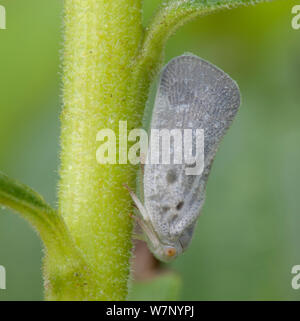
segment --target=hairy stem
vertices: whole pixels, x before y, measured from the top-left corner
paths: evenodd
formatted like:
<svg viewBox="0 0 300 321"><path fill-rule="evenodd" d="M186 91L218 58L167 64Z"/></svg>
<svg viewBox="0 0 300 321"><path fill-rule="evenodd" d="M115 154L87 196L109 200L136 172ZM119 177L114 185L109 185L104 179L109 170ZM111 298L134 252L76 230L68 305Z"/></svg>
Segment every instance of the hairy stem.
<svg viewBox="0 0 300 321"><path fill-rule="evenodd" d="M136 67L134 72L135 96L137 99L139 108L143 110L147 99L150 86L153 79L159 71L163 58L163 53L165 45L170 36L181 26L186 23L199 16L210 14L223 9L230 9L242 6L251 5L270 1L272 0L170 0L165 2L153 18L145 33L141 49L136 61Z"/></svg>
<svg viewBox="0 0 300 321"><path fill-rule="evenodd" d="M127 121L127 130L140 126L151 81L158 71L161 62L164 45L170 35L182 24L199 15L209 13L219 9L260 2L265 0L171 0L158 11L151 24L144 34L141 23L141 0L65 0L65 40L64 63L64 108L62 114L61 155L61 178L59 188L59 212L64 218L71 235L89 269L81 268L84 282L79 286L88 289L74 295L73 299L92 300L124 300L127 295L127 286L130 268L132 222L129 216L132 206L129 194L123 188L124 183L134 186L136 169L130 164L119 164L118 137L119 121ZM116 164L104 165L96 162L96 152L100 144L96 139L98 131L106 128L112 129L117 137ZM50 298L62 298L58 291L54 291ZM72 298L72 287L67 295Z"/></svg>
<svg viewBox="0 0 300 321"><path fill-rule="evenodd" d="M87 282L89 291L85 300L122 300L126 298L128 279L130 268L132 222L129 215L131 208L130 195L124 191L123 182L134 186L135 174L132 165L101 165L96 162L96 151L100 144L96 140L97 131L109 127L118 135L119 120L126 120L128 128L136 126L138 118L135 114L135 104L129 92L132 80L133 59L136 55L142 37L141 16L141 0L120 0L116 1L96 0L65 0L65 44L64 67L64 107L62 115L61 154L61 178L59 192L59 209L64 218L77 246L82 252L90 270Z"/></svg>

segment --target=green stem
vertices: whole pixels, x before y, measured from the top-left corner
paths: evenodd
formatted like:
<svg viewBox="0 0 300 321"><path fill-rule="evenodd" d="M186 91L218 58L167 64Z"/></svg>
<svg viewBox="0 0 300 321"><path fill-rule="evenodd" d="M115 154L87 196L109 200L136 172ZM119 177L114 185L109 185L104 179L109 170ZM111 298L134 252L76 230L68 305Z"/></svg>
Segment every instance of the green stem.
<svg viewBox="0 0 300 321"><path fill-rule="evenodd" d="M143 109L148 96L149 89L152 81L159 71L162 63L165 44L171 35L174 34L179 27L197 17L206 15L225 9L229 9L271 1L272 0L168 0L158 11L151 21L149 26L146 30L139 56L137 57L136 66L134 73L135 95L137 98L139 108Z"/></svg>
<svg viewBox="0 0 300 321"><path fill-rule="evenodd" d="M134 186L135 172L131 165L99 165L96 160L96 151L100 144L95 141L98 130L109 127L118 133L119 120L127 120L128 128L137 126L139 117L135 116L135 103L128 92L132 82L133 59L137 54L142 35L141 0L120 0L116 1L98 0L65 0L65 44L64 67L64 109L62 114L61 155L61 177L59 195L59 208L74 239L77 246L82 252L90 270L87 282L89 290L87 296L81 299L94 300L124 300L127 295L127 286L130 269L132 221L129 216L131 209L131 200L121 184L126 183Z"/></svg>
<svg viewBox="0 0 300 321"><path fill-rule="evenodd" d="M143 113L151 81L158 71L165 43L169 36L182 24L198 15L205 14L219 9L265 1L239 0L171 0L158 13L144 35L141 22L141 0L65 0L65 44L64 67L64 109L62 114L61 157L61 176L59 194L59 211L64 218L77 247L82 254L89 270L85 277L88 290L82 293L81 300L124 300L127 295L127 286L130 269L132 222L128 214L133 210L129 194L123 188L124 182L134 187L136 169L131 165L118 165L118 151L115 165L99 165L96 160L96 151L100 144L96 141L97 134L101 129L110 128L118 135L119 121L127 121L127 130L140 127ZM72 297L72 289L68 292Z"/></svg>
<svg viewBox="0 0 300 321"><path fill-rule="evenodd" d="M55 211L34 191L0 173L0 204L17 211L33 225L39 233L44 244L46 253L44 261L45 295L48 300L122 300L126 298L128 290L127 286L130 270L132 222L129 215L132 210L132 204L129 193L124 190L123 184L135 185L136 168L131 165L118 165L118 151L115 165L99 165L96 160L96 151L100 144L96 141L97 134L101 129L110 128L118 135L119 121L127 121L127 130L140 127L144 108L151 82L158 71L162 60L163 48L168 38L179 26L195 17L221 9L268 1L269 0L171 0L159 10L146 32L142 30L141 0L65 0L64 100L64 108L62 113L61 156L61 177L59 189L59 212Z"/></svg>

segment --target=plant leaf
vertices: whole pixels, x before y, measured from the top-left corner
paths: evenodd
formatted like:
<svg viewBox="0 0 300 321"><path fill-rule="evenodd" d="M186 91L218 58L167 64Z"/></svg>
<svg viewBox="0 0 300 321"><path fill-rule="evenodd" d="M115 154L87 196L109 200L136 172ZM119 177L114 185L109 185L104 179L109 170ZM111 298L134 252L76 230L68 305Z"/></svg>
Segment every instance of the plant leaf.
<svg viewBox="0 0 300 321"><path fill-rule="evenodd" d="M65 242L68 233L62 217L54 209L50 207L40 195L27 186L12 179L0 172L0 204L9 208L21 214L38 232L47 248L48 249L53 247L53 241L57 246L57 242Z"/></svg>
<svg viewBox="0 0 300 321"><path fill-rule="evenodd" d="M48 263L44 265L44 273L45 285L47 289L47 299L59 298L60 300L79 299L85 296L87 275L89 271L85 261L74 242L61 215L46 203L44 199L37 193L27 186L12 179L0 172L0 204L9 208L19 213L36 229L44 243L46 250L44 261Z"/></svg>

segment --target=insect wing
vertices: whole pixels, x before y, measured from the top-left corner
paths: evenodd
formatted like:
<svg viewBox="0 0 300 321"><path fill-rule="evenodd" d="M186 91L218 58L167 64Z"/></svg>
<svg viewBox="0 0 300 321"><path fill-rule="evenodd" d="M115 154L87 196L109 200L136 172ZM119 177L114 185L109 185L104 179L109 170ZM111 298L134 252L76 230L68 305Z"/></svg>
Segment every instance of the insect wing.
<svg viewBox="0 0 300 321"><path fill-rule="evenodd" d="M176 150L173 143L169 151L171 164L162 164L163 147L161 141L159 146L160 164L151 164L151 158L147 159L150 164L145 165L144 182L144 195L145 205L150 215L153 226L162 239L173 241L187 229L194 225L204 202L205 194L205 188L210 169L219 144L233 120L238 110L240 103L240 94L237 84L223 71L211 64L193 55L184 55L173 59L167 65L162 72L153 110L151 124L151 141L153 134L153 129L160 130L166 130L181 129L183 142L184 129L192 129L194 134L196 129L204 130L204 165L202 175L186 175L186 170L190 168L184 161L180 164L174 164L174 157ZM192 145L195 150L195 138ZM186 148L182 144L182 149Z"/></svg>

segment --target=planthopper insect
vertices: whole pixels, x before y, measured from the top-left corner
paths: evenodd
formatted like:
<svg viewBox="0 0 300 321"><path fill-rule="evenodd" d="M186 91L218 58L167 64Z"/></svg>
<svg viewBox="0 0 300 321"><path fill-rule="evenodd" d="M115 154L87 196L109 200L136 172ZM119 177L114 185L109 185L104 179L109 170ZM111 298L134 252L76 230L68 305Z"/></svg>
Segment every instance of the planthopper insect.
<svg viewBox="0 0 300 321"><path fill-rule="evenodd" d="M217 149L221 141L234 118L240 105L240 93L237 84L224 72L210 63L196 56L189 54L185 54L171 60L162 70L150 123L150 142L153 138L153 130L171 130L178 129L182 132L187 129L192 130L192 140L183 140L179 147L175 145L177 139L173 139L173 143L168 150L171 160L169 164L161 161L161 155L158 163L151 163L149 155L153 155L153 151L149 149L141 179L142 190L140 194L145 204L129 189L131 196L140 214L136 218L143 232L149 247L155 256L162 261L169 262L186 250L191 240L198 217L204 204L206 184ZM186 162L186 158L180 163L174 160L179 148L184 155L186 145L191 141L191 146L186 150L190 151L197 148L196 130L202 130L202 149L195 159L202 159L202 171L189 172L197 162L191 163ZM159 144L159 152L164 152L164 144Z"/></svg>

